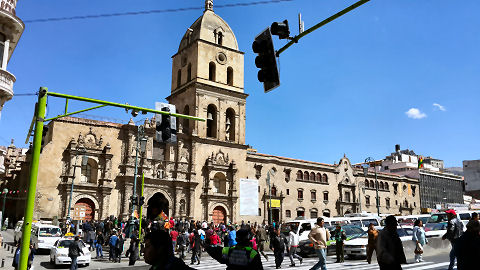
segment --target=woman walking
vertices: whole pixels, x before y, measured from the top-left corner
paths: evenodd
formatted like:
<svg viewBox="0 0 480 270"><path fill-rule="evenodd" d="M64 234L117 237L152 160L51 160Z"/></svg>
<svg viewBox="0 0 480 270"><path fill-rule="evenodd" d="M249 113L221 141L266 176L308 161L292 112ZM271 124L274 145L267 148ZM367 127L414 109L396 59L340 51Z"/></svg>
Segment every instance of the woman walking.
<svg viewBox="0 0 480 270"><path fill-rule="evenodd" d="M376 231L374 224L372 223L370 223L368 229L368 235L367 254L367 261L370 265L373 252L374 251L376 251L376 246L377 238L379 233L377 229Z"/></svg>
<svg viewBox="0 0 480 270"><path fill-rule="evenodd" d="M416 243L416 247L414 251L415 255L415 262L423 262L422 256L424 248L424 245L428 243L427 242L424 229L423 224L421 220L417 219L414 224L412 240Z"/></svg>

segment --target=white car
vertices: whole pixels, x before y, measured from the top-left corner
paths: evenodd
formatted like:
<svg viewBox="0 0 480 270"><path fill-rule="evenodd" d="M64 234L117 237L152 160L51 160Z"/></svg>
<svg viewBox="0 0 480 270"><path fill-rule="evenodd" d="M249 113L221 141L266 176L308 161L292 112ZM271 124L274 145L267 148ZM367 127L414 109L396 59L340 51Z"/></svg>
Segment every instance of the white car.
<svg viewBox="0 0 480 270"><path fill-rule="evenodd" d="M359 256L366 257L367 253L366 252L366 247L368 243L368 233L365 233L358 237L344 242L344 254L350 257L354 257ZM397 232L399 235L402 242L410 241L412 240L413 230L410 228L397 228Z"/></svg>
<svg viewBox="0 0 480 270"><path fill-rule="evenodd" d="M17 222L15 227L14 230L14 243L16 244L20 239L22 235L23 224L23 220L21 220Z"/></svg>
<svg viewBox="0 0 480 270"><path fill-rule="evenodd" d="M72 258L68 257L69 247L75 240L72 238L61 238L55 243L53 248L50 251L50 262L55 265L71 265L71 259ZM91 254L87 246L83 242L82 240L79 240L80 244L83 254L77 258L77 264L82 265L88 266L91 261Z"/></svg>
<svg viewBox="0 0 480 270"><path fill-rule="evenodd" d="M62 233L60 227L49 224L37 223L33 224L31 232L31 241L35 249L44 249L49 250L53 247L55 242L61 238Z"/></svg>

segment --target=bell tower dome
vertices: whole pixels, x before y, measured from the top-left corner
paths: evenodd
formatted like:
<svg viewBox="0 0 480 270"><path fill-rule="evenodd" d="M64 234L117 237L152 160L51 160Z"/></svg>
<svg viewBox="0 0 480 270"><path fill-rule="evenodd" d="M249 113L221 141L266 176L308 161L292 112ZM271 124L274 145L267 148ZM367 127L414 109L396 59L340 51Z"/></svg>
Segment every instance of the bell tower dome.
<svg viewBox="0 0 480 270"><path fill-rule="evenodd" d="M206 118L208 122L190 121L186 120L181 123L183 131L199 137L244 144L245 140L245 102L248 95L244 94L244 53L239 50L237 40L230 26L219 16L213 12L213 0L206 0L204 13L187 29L180 42L177 53L172 56L172 72L171 95L166 99L171 103L176 105L178 112Z"/></svg>

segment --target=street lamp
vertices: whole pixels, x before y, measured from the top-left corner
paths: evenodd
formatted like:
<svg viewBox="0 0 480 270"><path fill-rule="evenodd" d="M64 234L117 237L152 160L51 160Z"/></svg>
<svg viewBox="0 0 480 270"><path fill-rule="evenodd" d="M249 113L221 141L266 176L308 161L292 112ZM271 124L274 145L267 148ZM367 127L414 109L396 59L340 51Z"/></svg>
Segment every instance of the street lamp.
<svg viewBox="0 0 480 270"><path fill-rule="evenodd" d="M271 191L271 187L270 178L275 176L276 170L274 167L267 172L267 176L266 180L269 190L269 212L270 216L269 220L270 224L273 224L272 219L273 218L272 213L272 206Z"/></svg>
<svg viewBox="0 0 480 270"><path fill-rule="evenodd" d="M5 208L6 200L6 196L8 192L8 190L9 189L5 188L3 190L4 197L3 200L2 213L1 228L3 228L3 220L5 220Z"/></svg>
<svg viewBox="0 0 480 270"><path fill-rule="evenodd" d="M69 203L68 207L67 220L70 220L71 218L71 205L73 196L74 182L76 175L76 170L78 158L78 152L75 159L74 169L73 172L73 176L71 186L70 194ZM85 156L86 150L83 146L82 148L76 150L79 152L83 153L82 158L82 166L86 165L88 161L88 159L86 155Z"/></svg>
<svg viewBox="0 0 480 270"><path fill-rule="evenodd" d="M374 166L375 180L376 200L377 215L380 216L380 205L378 190L378 184L377 173L374 159L370 157L367 157L365 160L365 166L363 167L365 178L367 179L368 174L368 170L369 166L368 163L370 162L374 162Z"/></svg>

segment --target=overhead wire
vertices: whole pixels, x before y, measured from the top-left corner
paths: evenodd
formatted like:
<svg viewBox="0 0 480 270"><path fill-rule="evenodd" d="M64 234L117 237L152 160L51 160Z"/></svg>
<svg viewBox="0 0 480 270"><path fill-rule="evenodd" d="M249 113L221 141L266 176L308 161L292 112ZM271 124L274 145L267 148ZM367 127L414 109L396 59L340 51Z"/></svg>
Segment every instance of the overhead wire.
<svg viewBox="0 0 480 270"><path fill-rule="evenodd" d="M125 12L113 13L100 14L82 15L66 17L62 17L42 18L26 20L22 21L25 23L35 23L48 22L59 21L76 20L91 19L111 17L126 16L131 16L152 14L181 12L193 10L200 10L205 8L203 7L185 7L187 8L164 9L158 9L138 11ZM242 6L249 6L271 4L295 1L293 0L263 0L265 1L260 1L241 3L235 3L220 5L216 5L215 8L228 8Z"/></svg>

